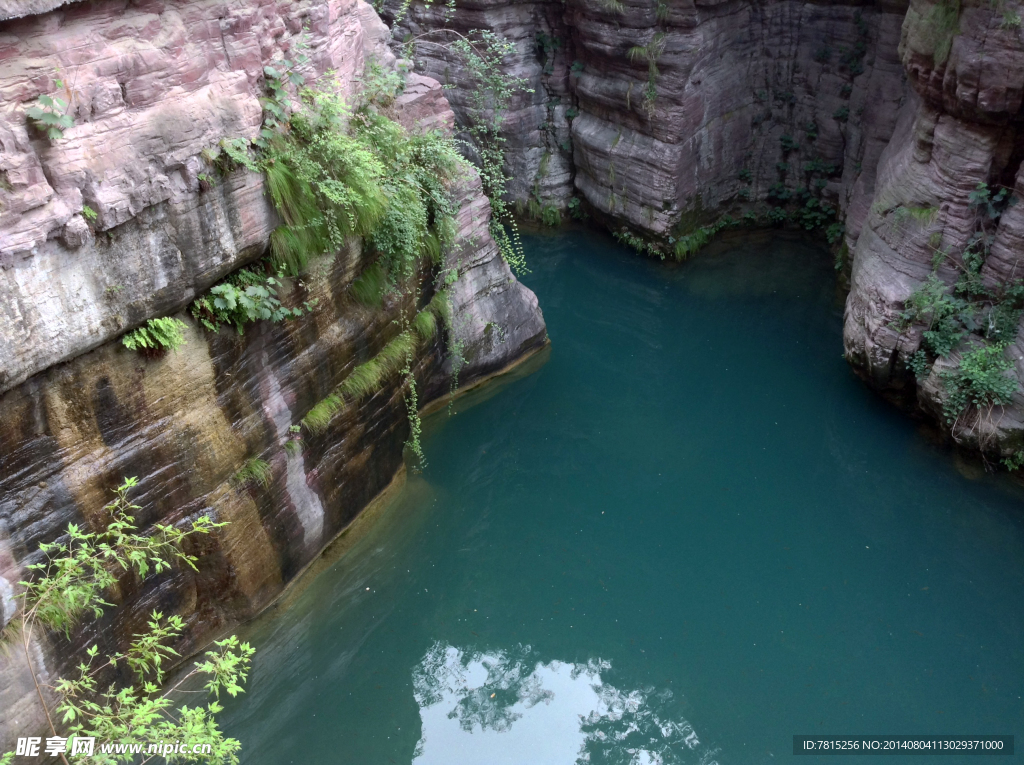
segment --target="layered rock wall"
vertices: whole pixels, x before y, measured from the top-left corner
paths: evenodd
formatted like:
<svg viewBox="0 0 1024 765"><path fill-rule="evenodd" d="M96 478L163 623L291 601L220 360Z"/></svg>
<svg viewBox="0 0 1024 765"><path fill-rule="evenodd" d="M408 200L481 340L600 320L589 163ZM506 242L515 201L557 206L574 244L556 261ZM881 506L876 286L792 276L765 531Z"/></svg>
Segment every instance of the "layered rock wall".
<svg viewBox="0 0 1024 765"><path fill-rule="evenodd" d="M514 104L506 124L513 199L563 207L572 194L581 197L607 228L629 230L667 244L725 216L759 226L772 222L823 230L830 219L846 227L835 245L853 271L844 332L847 358L869 383L946 426L944 376L956 370L963 353L978 345L976 334L919 381L907 365L921 345L921 326L902 329L899 320L910 297L929 276L937 250L951 254L937 271L950 290L965 268L961 254L977 230L978 210L969 197L981 182L1020 195L1024 77L1020 4L918 0L867 3L778 0L568 0L564 3L475 0L458 4L454 13L416 2L396 21L397 2L388 5L400 39L440 39L451 30L491 29L515 43L516 53L506 61L509 72L528 81L533 90ZM1012 405L975 409L951 427L959 443L1001 458L1024 449L1024 391L1019 384ZM1024 212L1017 204L1001 216L980 277L995 295L1021 276ZM457 59L438 46L416 47L421 67L456 86L467 77ZM1007 350L1015 380L1024 379L1024 341L1018 337ZM935 210L926 226L907 212ZM807 205L836 216L824 219L805 214ZM462 97L457 86L452 95L458 117Z"/></svg>
<svg viewBox="0 0 1024 765"><path fill-rule="evenodd" d="M563 207L570 196L577 193L609 221L658 236L684 232L729 212L738 216L772 201L771 188L780 183L791 191L810 183L804 164L817 162L813 177L822 180L821 199L846 211L871 192L874 166L891 133L906 93L897 48L905 6L778 2L623 2L514 3L492 0L461 4L448 16L443 7L414 3L396 25L396 39L441 40L449 29L465 35L474 29L491 29L516 44L516 54L507 61L508 72L526 80L533 90L514 103L506 124L513 199L535 196L539 202ZM417 62L431 75L454 84L467 79L457 59L436 45L416 43ZM651 58L656 69L653 100L645 95L651 81ZM451 96L458 117L462 100L457 86ZM647 46L656 53L651 57L630 49Z"/></svg>
<svg viewBox="0 0 1024 765"><path fill-rule="evenodd" d="M154 608L183 616L188 627L175 649L185 656L264 607L389 483L400 468L409 429L404 393L397 380L335 417L326 433L313 437L292 431L306 412L395 336L397 316L429 301L435 286L425 273L419 294L388 298L381 310L369 310L351 297L348 287L368 262L357 239L333 257L323 257L281 294L288 305L316 299L316 310L296 321L251 324L242 336L227 326L215 335L201 328L181 309L216 280L266 253L269 233L279 223L258 175L241 169L205 184L203 151L225 138L253 137L261 122L262 67L305 42L308 80L333 70L343 91L352 96L369 57L391 66L386 27L361 0L289 2L120 2L110 0L65 6L38 16L24 3L25 18L0 21L0 170L0 535L0 626L15 615L17 584L42 543L59 537L68 523L98 524L113 489L126 475L139 478L140 525L183 523L205 513L229 525L194 544L200 568L121 583L114 609L67 641L56 635L36 635L34 662L50 678L89 643L111 651L127 642ZM424 348L415 366L423 403L450 390L449 340L461 349L463 385L513 363L547 341L536 298L512 276L488 233L489 207L474 173L459 185L458 236L445 258L458 277L449 288L454 311L453 338L441 337ZM19 654L0 656L0 749L40 721L34 687ZM438 82L412 74L395 106L397 118L411 130L449 127L455 122ZM187 323L187 345L160 358L145 358L122 347L118 336L149 318L173 314ZM31 129L23 111L42 94L55 92L57 77L67 86L75 125L51 142ZM238 482L234 474L251 458L268 462L273 478L266 487ZM302 451L285 447L298 437Z"/></svg>
<svg viewBox="0 0 1024 765"><path fill-rule="evenodd" d="M965 353L978 346L980 339L971 334L948 358L940 359L919 381L909 366L911 356L921 348L923 326L903 327L898 319L908 300L933 271L943 283L952 286L967 269L963 254L978 227L980 211L970 198L980 184L1009 189L1018 199L1024 195L1024 115L1021 110L1024 90L1024 45L1020 25L1021 5L1013 3L956 6L953 14L945 4L914 1L905 17L899 51L915 95L879 164L876 191L854 251L852 287L847 303L844 336L848 358L872 385L896 396L915 401L935 418L944 422L943 405L948 393L942 374L954 371ZM1000 458L1024 447L1024 398L1019 381L1024 379L1024 342L1018 334L1006 351L1017 386L1011 405L976 408L952 424L953 437L962 444ZM1024 275L1024 208L1012 204L992 228L992 242L979 275L995 295ZM929 211L925 219L907 218L906 209Z"/></svg>

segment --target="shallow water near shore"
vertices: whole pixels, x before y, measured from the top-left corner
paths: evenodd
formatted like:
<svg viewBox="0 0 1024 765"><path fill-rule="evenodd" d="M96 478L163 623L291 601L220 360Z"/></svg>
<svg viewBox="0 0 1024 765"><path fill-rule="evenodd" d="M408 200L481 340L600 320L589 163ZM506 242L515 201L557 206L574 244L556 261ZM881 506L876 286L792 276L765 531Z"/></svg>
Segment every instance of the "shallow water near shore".
<svg viewBox="0 0 1024 765"><path fill-rule="evenodd" d="M865 388L842 359L842 311L828 254L797 241L732 242L679 266L644 260L598 234L576 232L525 240L531 273L522 279L539 296L553 345L547 362L531 375L507 382L493 395L475 393L425 422L427 467L344 556L248 631L258 652L245 696L228 704L226 732L243 740L243 763L571 765L579 758L591 763L761 763L792 757L793 734L1015 734L1024 719L1024 494L1007 479L987 474L971 481L956 470L953 455L919 434L913 422Z"/></svg>

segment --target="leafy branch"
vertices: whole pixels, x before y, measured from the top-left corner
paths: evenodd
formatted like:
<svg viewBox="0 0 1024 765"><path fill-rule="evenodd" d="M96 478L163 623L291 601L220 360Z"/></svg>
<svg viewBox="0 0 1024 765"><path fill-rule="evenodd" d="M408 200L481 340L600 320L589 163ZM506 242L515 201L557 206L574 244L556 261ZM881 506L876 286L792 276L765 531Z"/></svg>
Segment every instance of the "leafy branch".
<svg viewBox="0 0 1024 765"><path fill-rule="evenodd" d="M147 744L152 741L190 739L194 744L209 745L209 752L200 756L174 755L182 761L237 763L240 742L222 735L214 716L222 710L217 700L221 691L233 696L241 692L254 649L234 637L223 640L170 689L161 690L169 664L179 656L168 644L181 636L186 624L180 616L152 612L145 632L135 635L125 651L101 656L97 644L87 649L85 658L69 676L57 677L51 686L45 684L34 664L32 647L37 628L69 635L84 619L100 617L108 605L107 594L127 580L141 581L151 574L168 573L176 564L196 570L197 557L184 552L183 545L191 536L208 534L226 524L212 522L208 516L197 518L184 528L156 523L152 533L141 534L134 517L141 508L130 501L129 492L138 485L137 478L127 478L115 491L115 499L105 507L106 527L94 532L71 523L63 540L39 545L46 561L28 565L29 579L19 583L18 612L3 633L6 641L20 643L53 739L64 745L70 737L91 737L102 742ZM205 679L204 689L214 698L204 706L179 706L173 696L194 678ZM90 762L133 762L136 758L133 753L99 753ZM101 678L115 675L116 668L123 665L132 679L128 684L104 684ZM48 689L58 698L52 714L43 690ZM56 749L64 764L68 762L63 749ZM10 752L0 762L10 762Z"/></svg>

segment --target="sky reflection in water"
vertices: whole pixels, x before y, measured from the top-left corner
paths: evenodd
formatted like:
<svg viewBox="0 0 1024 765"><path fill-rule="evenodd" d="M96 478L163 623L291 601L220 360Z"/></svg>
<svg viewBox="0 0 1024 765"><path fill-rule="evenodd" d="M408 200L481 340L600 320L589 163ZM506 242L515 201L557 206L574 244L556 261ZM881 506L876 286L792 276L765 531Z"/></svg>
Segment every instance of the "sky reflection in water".
<svg viewBox="0 0 1024 765"><path fill-rule="evenodd" d="M683 719L673 719L663 710L672 699L672 691L648 689L625 692L602 680L601 675L611 664L597 660L582 664L553 661L543 664L529 646L501 652L468 652L439 642L432 647L414 673L415 698L420 707L422 734L414 754L414 765L479 765L483 763L605 763L619 765L681 765L685 763L716 765L715 751L703 746L692 726Z"/></svg>

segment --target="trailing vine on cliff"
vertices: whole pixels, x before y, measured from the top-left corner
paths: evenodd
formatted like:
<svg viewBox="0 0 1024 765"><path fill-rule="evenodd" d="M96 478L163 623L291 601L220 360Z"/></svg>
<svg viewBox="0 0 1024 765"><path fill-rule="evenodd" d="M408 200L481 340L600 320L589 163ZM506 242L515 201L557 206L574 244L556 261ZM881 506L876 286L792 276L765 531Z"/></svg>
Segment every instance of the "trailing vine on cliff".
<svg viewBox="0 0 1024 765"><path fill-rule="evenodd" d="M321 433L344 406L381 389L390 378L400 373L410 419L410 449L422 464L415 371L415 352L436 334L436 319L451 323L447 279L439 269L443 249L453 242L456 233L454 188L468 168L454 141L439 131L411 134L392 118L396 96L404 86L404 75L369 61L360 99L351 105L338 95L341 86L327 77L314 87L304 87L304 82L287 68L265 68L268 80L264 127L251 145L236 139L222 141L214 160L265 174L268 192L283 222L271 235L272 269L242 269L193 303L192 314L213 332L226 322L241 332L248 321L293 319L314 308L314 300L290 308L278 297L283 278L303 274L312 258L337 253L351 237L360 237L372 261L352 285L353 298L367 306L380 307L387 294L399 301L398 333L373 359L355 368L348 378L304 415L302 423L311 433ZM410 314L410 307L424 290L425 279L433 280L434 297L424 310Z"/></svg>
<svg viewBox="0 0 1024 765"><path fill-rule="evenodd" d="M474 157L485 194L489 200L492 214L490 232L503 258L517 274L525 273L527 268L515 218L506 199L509 179L505 161L506 140L501 131L512 99L517 92L532 93L525 78L513 77L504 71L504 61L516 51L513 44L490 30L473 30L464 35L453 29L441 28L428 31L403 43L403 55L415 61L417 46L435 46L454 57L465 68L465 79L459 83L468 99L468 113L464 128L469 138L464 142L467 154ZM453 89L454 83L447 82L444 87Z"/></svg>

